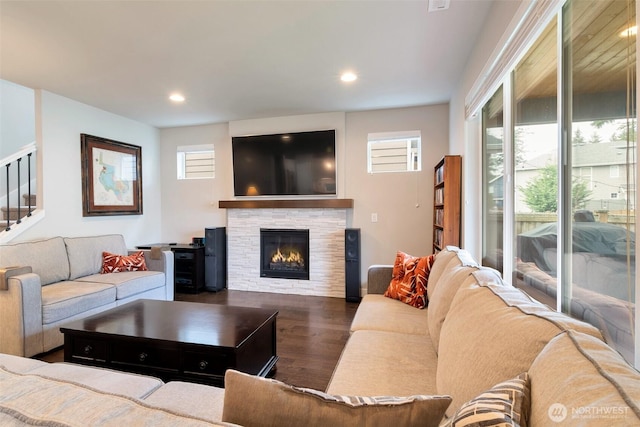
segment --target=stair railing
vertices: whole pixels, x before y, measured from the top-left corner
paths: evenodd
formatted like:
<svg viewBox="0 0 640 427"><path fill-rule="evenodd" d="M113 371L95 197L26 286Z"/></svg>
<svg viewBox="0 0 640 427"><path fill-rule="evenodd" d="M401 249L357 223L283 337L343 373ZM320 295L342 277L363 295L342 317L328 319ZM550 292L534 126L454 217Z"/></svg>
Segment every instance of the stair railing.
<svg viewBox="0 0 640 427"><path fill-rule="evenodd" d="M33 208L31 202L32 198L31 185L31 162L32 156L36 151L36 145L33 143L24 147L15 153L1 160L0 161L0 167L4 165L6 172L6 195L5 193L7 214L5 231L10 231L12 223L10 217L12 180L11 169L15 164L16 170L16 178L17 184L16 188L17 200L17 217L16 224L21 224L23 216L21 211L22 205L20 200L21 194L21 168L22 160L26 158L27 164L27 195L28 203L26 217L32 216Z"/></svg>

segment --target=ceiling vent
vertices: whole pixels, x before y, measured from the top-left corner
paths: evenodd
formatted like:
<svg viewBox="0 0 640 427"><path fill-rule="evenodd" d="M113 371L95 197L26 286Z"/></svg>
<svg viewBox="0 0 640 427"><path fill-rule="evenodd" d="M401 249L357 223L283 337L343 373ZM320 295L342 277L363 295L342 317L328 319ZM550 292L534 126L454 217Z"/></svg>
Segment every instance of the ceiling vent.
<svg viewBox="0 0 640 427"><path fill-rule="evenodd" d="M429 0L428 5L428 12L434 12L439 11L446 10L449 8L450 0Z"/></svg>

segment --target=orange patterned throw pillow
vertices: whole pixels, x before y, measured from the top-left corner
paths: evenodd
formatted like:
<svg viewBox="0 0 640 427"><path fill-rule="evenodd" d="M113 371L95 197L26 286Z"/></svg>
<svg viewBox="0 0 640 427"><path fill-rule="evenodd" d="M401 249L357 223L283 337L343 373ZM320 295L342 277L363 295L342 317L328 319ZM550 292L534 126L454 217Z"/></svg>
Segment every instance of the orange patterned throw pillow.
<svg viewBox="0 0 640 427"><path fill-rule="evenodd" d="M384 296L401 301L412 306L422 309L427 306L427 287L430 270L435 258L435 254L423 257L414 257L398 250L394 265L392 279L386 291L385 290Z"/></svg>
<svg viewBox="0 0 640 427"><path fill-rule="evenodd" d="M102 269L101 274L114 273L128 271L148 271L145 260L143 251L140 251L128 256L120 255L107 252L103 252L102 256L103 258Z"/></svg>

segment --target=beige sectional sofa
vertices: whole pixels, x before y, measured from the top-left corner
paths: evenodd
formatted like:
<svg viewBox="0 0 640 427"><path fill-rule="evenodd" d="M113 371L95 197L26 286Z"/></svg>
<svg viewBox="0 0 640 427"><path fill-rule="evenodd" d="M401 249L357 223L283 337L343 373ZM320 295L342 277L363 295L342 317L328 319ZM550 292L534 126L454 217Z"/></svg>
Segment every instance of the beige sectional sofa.
<svg viewBox="0 0 640 427"><path fill-rule="evenodd" d="M22 356L30 356L48 351L63 344L63 337L58 328L66 322L86 317L139 298L173 300L174 295L173 274L173 253L166 251L144 251L145 260L148 271L130 271L101 274L103 251L126 256L128 252L123 235L109 235L82 237L59 237L0 246L0 352Z"/></svg>
<svg viewBox="0 0 640 427"><path fill-rule="evenodd" d="M503 283L496 271L481 267L463 250L450 248L438 254L431 270L428 287L429 306L422 311L381 295L391 279L391 266L373 266L369 271L369 293L363 298L352 324L352 332L325 392L301 389L270 380L228 370L225 389L179 382L164 383L147 377L67 364L49 364L25 358L0 355L0 423L46 422L55 421L72 425L121 425L152 421L153 425L195 425L232 423L247 426L269 425L434 426L466 415L495 417L497 411L521 425L542 426L558 425L607 426L640 425L640 374L604 342L598 329L558 313L533 300L519 290ZM519 393L503 392L516 382L522 387ZM101 401L90 410L73 408Z"/></svg>
<svg viewBox="0 0 640 427"><path fill-rule="evenodd" d="M326 392L337 394L378 395L439 394L453 397L446 416L453 417L461 406L497 384L527 372L530 382L529 425L539 426L558 425L621 426L640 425L640 373L625 362L619 354L605 343L599 330L590 325L556 312L532 299L518 289L504 283L496 271L479 265L466 251L451 247L437 255L430 273L427 290L429 298L428 308L420 310L383 296L392 276L392 266L371 266L368 276L368 294L363 298L351 326L352 331Z"/></svg>

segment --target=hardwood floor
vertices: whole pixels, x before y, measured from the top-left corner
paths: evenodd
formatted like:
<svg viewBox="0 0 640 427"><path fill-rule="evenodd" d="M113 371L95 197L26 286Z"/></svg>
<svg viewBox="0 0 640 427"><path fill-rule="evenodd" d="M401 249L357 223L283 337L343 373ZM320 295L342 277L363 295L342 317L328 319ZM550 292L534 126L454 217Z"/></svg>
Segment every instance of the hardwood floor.
<svg viewBox="0 0 640 427"><path fill-rule="evenodd" d="M239 306L267 308L278 310L277 327L277 352L280 358L277 364L277 370L274 378L292 385L311 388L324 391L328 385L331 375L349 335L349 328L358 304L347 302L343 299L337 298L223 290L217 293L203 292L196 295L176 293L175 300L217 304L226 304ZM59 349L36 357L51 362L63 362L63 351Z"/></svg>

